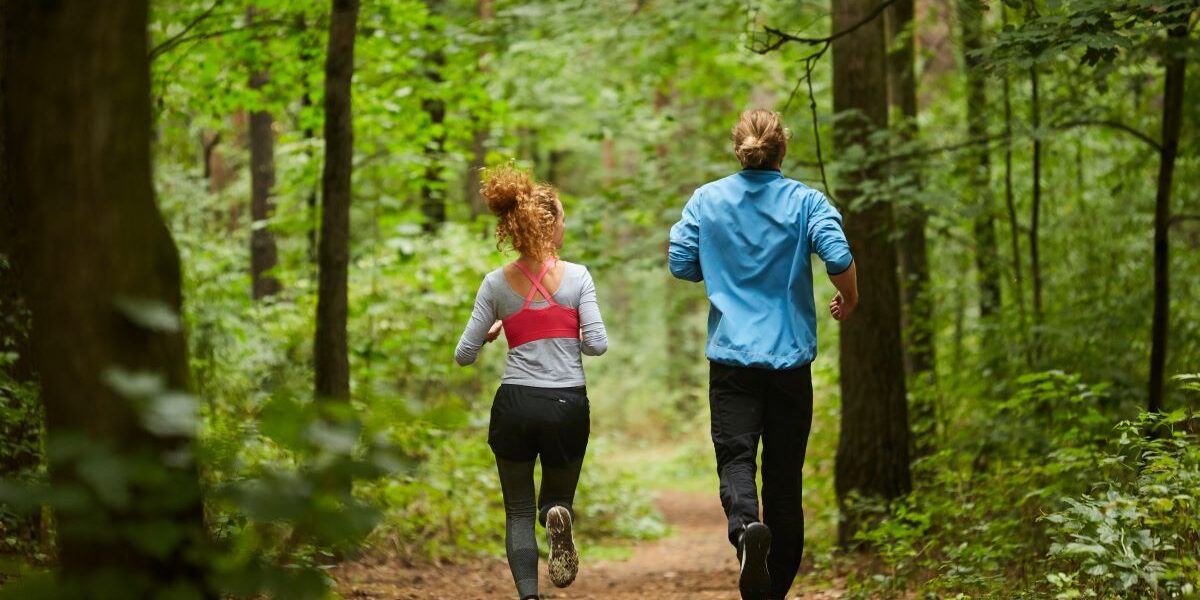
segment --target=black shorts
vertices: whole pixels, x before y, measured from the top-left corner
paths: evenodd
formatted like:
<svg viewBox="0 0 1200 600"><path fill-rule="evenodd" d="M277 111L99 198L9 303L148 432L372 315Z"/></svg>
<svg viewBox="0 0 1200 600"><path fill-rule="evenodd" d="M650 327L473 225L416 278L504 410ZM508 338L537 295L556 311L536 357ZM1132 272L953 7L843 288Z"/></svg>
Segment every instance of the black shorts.
<svg viewBox="0 0 1200 600"><path fill-rule="evenodd" d="M496 456L513 461L532 461L540 454L543 466L562 466L584 456L590 431L590 407L585 387L559 388L547 388L507 384L502 384L497 390L491 411L488 442Z"/></svg>

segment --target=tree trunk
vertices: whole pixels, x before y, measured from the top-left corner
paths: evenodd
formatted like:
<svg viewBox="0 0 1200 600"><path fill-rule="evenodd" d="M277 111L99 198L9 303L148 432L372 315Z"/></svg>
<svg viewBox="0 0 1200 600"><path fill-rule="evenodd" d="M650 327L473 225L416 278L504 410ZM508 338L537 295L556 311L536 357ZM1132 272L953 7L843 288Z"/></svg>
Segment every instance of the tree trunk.
<svg viewBox="0 0 1200 600"><path fill-rule="evenodd" d="M446 220L446 210L445 195L442 177L442 162L444 158L446 136L444 128L445 114L445 103L441 96L443 79L442 71L446 63L443 49L439 46L433 52L426 70L426 77L433 92L422 101L423 110L428 114L430 127L434 132L432 141L426 145L425 152L426 167L421 192L424 221L423 226L424 230L431 233L439 230ZM441 0L431 0L428 4L430 15L436 14L441 7ZM439 40L444 33L431 26L426 29L432 39Z"/></svg>
<svg viewBox="0 0 1200 600"><path fill-rule="evenodd" d="M20 281L13 258L13 242L17 234L15 221L16 213L8 183L5 127L0 119L0 370L0 409L9 417L0 423L0 438L5 447L0 453L0 477L21 481L33 474L41 461L40 416L34 395L24 393L37 377L32 368L29 344L29 313L18 288ZM39 520L37 514L28 514L9 521L0 521L0 527L9 526L6 534L29 543L39 540ZM6 46L0 42L0 114L5 114L5 98L8 84L4 68ZM0 2L0 32L4 32L5 6ZM15 360L5 359L6 355L16 355Z"/></svg>
<svg viewBox="0 0 1200 600"><path fill-rule="evenodd" d="M481 178L482 172L486 165L486 159L488 132L488 125L476 116L471 151L471 156L464 181L464 194L469 206L472 221L485 214L488 210L481 193L482 182ZM479 16L484 23L488 23L494 18L494 9L492 0L479 0L478 4ZM485 59L489 53L485 50L481 55L477 63L478 73L486 76L487 70Z"/></svg>
<svg viewBox="0 0 1200 600"><path fill-rule="evenodd" d="M987 321L996 314L1001 304L1000 278L990 178L990 147L984 143L966 154L970 164L969 188L974 196L975 212L973 227L975 240L975 262L981 320ZM987 133L988 108L985 77L979 59L973 53L983 47L983 6L976 0L960 0L959 9L967 91L967 139L983 139Z"/></svg>
<svg viewBox="0 0 1200 600"><path fill-rule="evenodd" d="M935 359L933 305L930 294L926 231L927 215L925 207L916 200L920 196L921 180L918 164L903 159L892 167L898 175L912 177L912 192L909 201L896 210L900 228L897 252L901 275L902 315L905 371L917 389L932 391L931 385L935 377ZM888 98L893 113L902 119L893 127L903 144L916 139L918 106L914 62L913 0L898 0L885 12L888 40ZM929 453L933 448L936 419L934 398L931 393L914 394L911 408L913 413L915 453L919 456Z"/></svg>
<svg viewBox="0 0 1200 600"><path fill-rule="evenodd" d="M1148 400L1148 412L1160 412L1163 408L1162 401L1169 329L1169 234L1171 188L1181 129L1186 69L1184 46L1180 42L1188 38L1186 22L1169 30L1169 43L1164 51L1164 86L1160 159L1155 208L1154 247L1154 300Z"/></svg>
<svg viewBox="0 0 1200 600"><path fill-rule="evenodd" d="M1035 357L1040 354L1040 328L1042 324L1042 282L1039 252L1039 236L1041 193L1042 144L1040 128L1041 118L1041 110L1039 94L1039 76L1036 66L1030 68L1031 92L1031 120L1034 131L1032 165L1032 191L1031 214L1029 237L1031 267L1030 271L1032 287L1034 330L1033 352Z"/></svg>
<svg viewBox="0 0 1200 600"><path fill-rule="evenodd" d="M1008 211L1008 232L1013 254L1013 295L1015 296L1022 339L1025 343L1026 357L1026 365L1030 366L1033 362L1028 359L1028 346L1025 310L1025 283L1021 276L1021 236L1020 227L1016 218L1016 202L1013 192L1013 108L1012 87L1009 83L1008 73L1004 73L1004 203ZM1008 9L1002 3L1000 7L1001 21L1004 25L1008 26Z"/></svg>
<svg viewBox="0 0 1200 600"><path fill-rule="evenodd" d="M835 485L844 518L839 524L839 544L850 547L861 522L846 504L852 491L870 497L896 498L910 490L908 417L901 337L900 293L898 289L896 247L890 236L894 229L893 206L882 200L855 208L863 184L880 177L878 166L870 166L844 174L837 196L846 209L845 229L856 258L861 294L860 305L852 318L842 323L840 350L842 402L841 434L836 455ZM834 110L839 114L857 110L854 117L839 119L835 127L835 147L840 153L855 145L865 145L872 130L887 127L887 91L884 23L875 18L835 41L832 46ZM832 3L832 31L844 31L862 20L875 5L869 0L840 0Z"/></svg>
<svg viewBox="0 0 1200 600"><path fill-rule="evenodd" d="M315 370L315 394L318 399L345 401L349 399L349 371L346 328L347 320L347 288L349 253L349 221L353 148L353 135L351 105L351 82L354 64L354 47L359 7L359 0L333 0L326 66L325 99L325 160L324 164L319 259L318 299L314 348Z"/></svg>
<svg viewBox="0 0 1200 600"><path fill-rule="evenodd" d="M49 466L56 485L83 490L88 501L80 506L60 506L56 516L60 565L64 579L86 585L91 593L122 596L149 597L168 588L176 595L215 598L204 579L205 539L199 481L187 428L149 431L135 407L156 397L138 398L120 385L132 372L157 377L174 402L189 389L186 342L177 318L182 308L178 252L154 202L150 154L151 113L146 0L101 3L84 0L10 3L6 33L8 89L22 91L8 99L4 116L9 138L9 158L22 291L33 313L32 352L39 371L48 435L55 440L82 437L85 452L58 456ZM137 476L108 483L106 495L88 480L84 462L110 459ZM158 530L154 550L128 536L104 533Z"/></svg>
<svg viewBox="0 0 1200 600"><path fill-rule="evenodd" d="M318 265L318 201L317 188L320 184L314 181L309 183L308 192L306 196L306 206L308 218L307 233L309 264ZM309 113L313 104L311 90L308 78L303 78L302 85L301 106L298 119L298 128L302 130L305 143L305 154L311 165L315 158L312 143L316 136ZM307 73L315 61L318 51L309 44L304 44L301 49L300 60L305 65L304 69ZM303 13L296 17L296 27L301 32L308 30L308 23ZM310 172L306 169L306 175Z"/></svg>
<svg viewBox="0 0 1200 600"><path fill-rule="evenodd" d="M249 128L251 185L251 217L255 225L251 228L250 245L250 256L253 298L257 300L275 295L281 288L278 278L268 272L277 265L277 250L273 232L267 226L258 224L269 220L274 212L274 202L271 196L275 183L273 117L269 111L260 109L250 113ZM250 79L250 89L261 90L270 79L269 71L265 70L255 70ZM252 21L260 12L251 6L247 11L247 22Z"/></svg>

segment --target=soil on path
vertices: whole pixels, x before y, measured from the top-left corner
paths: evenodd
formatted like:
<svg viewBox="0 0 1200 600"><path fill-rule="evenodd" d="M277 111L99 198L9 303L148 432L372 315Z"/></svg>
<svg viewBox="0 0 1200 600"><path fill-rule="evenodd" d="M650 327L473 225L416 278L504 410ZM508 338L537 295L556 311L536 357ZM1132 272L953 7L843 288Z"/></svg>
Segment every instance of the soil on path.
<svg viewBox="0 0 1200 600"><path fill-rule="evenodd" d="M672 534L666 538L636 545L629 560L583 561L574 585L564 589L555 588L546 577L544 560L540 566L540 589L543 598L559 600L625 600L653 598L663 600L735 600L739 598L737 591L737 564L733 550L726 540L725 524L717 495L668 491L658 494L658 507L672 527ZM386 564L354 563L337 569L341 592L348 598L399 600L457 599L462 600L513 600L516 594L506 563L499 559L462 564L409 568ZM843 596L837 589L809 590L798 580L789 597L817 600L834 600Z"/></svg>

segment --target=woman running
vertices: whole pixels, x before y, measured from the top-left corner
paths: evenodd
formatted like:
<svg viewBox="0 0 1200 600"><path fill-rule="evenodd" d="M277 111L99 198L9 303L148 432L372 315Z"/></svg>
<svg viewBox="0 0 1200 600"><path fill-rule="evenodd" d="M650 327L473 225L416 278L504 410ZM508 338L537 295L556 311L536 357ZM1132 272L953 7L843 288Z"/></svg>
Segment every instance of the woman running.
<svg viewBox="0 0 1200 600"><path fill-rule="evenodd" d="M572 584L578 569L578 553L572 538L573 500L589 436L589 405L580 353L597 356L607 350L607 339L590 273L584 266L559 260L558 253L563 241L564 210L553 187L534 183L526 173L503 166L488 173L482 192L491 211L499 217L496 232L498 248L507 241L520 255L518 259L486 275L476 297L473 312L456 349L456 361L463 366L474 363L482 346L496 339L503 328L509 347L505 371L492 406L488 440L497 462L506 515L506 554L520 599L538 598L538 555L534 522L535 512L549 539L549 577L558 588ZM534 461L539 455L543 466L540 491L535 504Z"/></svg>

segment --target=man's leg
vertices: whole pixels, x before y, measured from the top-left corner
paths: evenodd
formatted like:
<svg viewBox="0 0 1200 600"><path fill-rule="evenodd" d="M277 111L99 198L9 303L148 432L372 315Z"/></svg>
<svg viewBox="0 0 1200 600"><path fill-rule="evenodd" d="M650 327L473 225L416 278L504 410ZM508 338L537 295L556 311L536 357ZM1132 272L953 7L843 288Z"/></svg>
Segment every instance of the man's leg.
<svg viewBox="0 0 1200 600"><path fill-rule="evenodd" d="M728 520L728 534L730 542L736 547L742 530L749 524L759 520L756 474L756 459L758 442L763 430L764 404L767 371L731 366L710 362L710 391L711 433L716 455L722 505Z"/></svg>
<svg viewBox="0 0 1200 600"><path fill-rule="evenodd" d="M799 368L774 372L768 391L764 418L762 491L764 523L772 530L772 540L768 563L772 584L772 599L784 599L798 571L804 544L804 530L802 500L802 468L811 427L813 404L810 365Z"/></svg>

